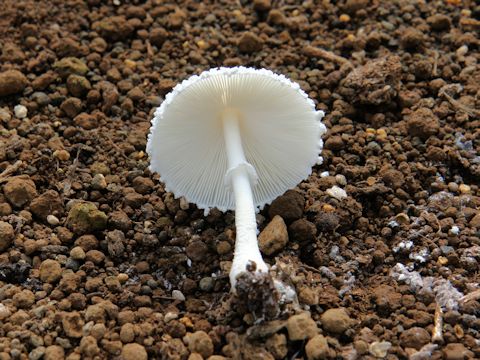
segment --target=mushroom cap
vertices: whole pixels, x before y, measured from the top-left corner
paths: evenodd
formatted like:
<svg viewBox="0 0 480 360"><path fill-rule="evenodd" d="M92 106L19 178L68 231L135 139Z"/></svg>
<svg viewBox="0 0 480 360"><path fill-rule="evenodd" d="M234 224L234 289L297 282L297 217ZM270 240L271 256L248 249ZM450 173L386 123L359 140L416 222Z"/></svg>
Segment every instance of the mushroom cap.
<svg viewBox="0 0 480 360"><path fill-rule="evenodd" d="M282 75L275 74L269 70L240 67L227 68L216 68L191 77L174 87L154 115L146 149L151 159L150 170L159 173L167 191L173 192L176 197L184 196L188 201L207 211L215 207L222 211L235 209L234 194L224 180L229 169L221 114L228 109L235 109L238 114L243 148L247 162L256 170L257 180L252 186L254 205L258 208L262 208L309 176L312 166L322 161L319 155L323 146L321 137L327 130L321 122L323 111L316 111L314 103L299 86Z"/></svg>

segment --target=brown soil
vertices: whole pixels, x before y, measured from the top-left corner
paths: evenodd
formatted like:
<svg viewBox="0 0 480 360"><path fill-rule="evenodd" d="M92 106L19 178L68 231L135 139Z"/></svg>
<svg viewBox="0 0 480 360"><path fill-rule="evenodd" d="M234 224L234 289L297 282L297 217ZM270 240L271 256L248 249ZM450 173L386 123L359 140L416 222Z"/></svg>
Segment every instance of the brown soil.
<svg viewBox="0 0 480 360"><path fill-rule="evenodd" d="M195 1L167 2L159 0L2 0L0 16L0 188L0 359L212 359L457 359L480 358L480 190L480 87L480 6L469 0L401 1L349 0L332 3L328 1ZM259 214L261 230L278 214L285 221L289 241L271 245L277 252L265 257L297 291L298 304L272 321L260 322L245 306L239 307L229 292L228 269L234 252L234 214L212 211L209 215L165 191L156 174L150 174L144 148L152 114L172 86L190 75L219 65L266 67L296 80L326 114L325 164L315 167L309 179ZM336 199L330 189L335 185L344 189L348 197Z"/></svg>

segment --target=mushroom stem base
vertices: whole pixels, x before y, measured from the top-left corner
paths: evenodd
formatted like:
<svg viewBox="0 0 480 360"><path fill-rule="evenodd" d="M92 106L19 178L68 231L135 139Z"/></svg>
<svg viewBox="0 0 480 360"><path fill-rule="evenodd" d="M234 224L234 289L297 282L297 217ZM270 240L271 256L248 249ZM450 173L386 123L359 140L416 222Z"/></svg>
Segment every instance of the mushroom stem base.
<svg viewBox="0 0 480 360"><path fill-rule="evenodd" d="M227 152L229 169L226 175L226 181L233 189L235 200L235 210L236 240L234 257L230 274L230 279L233 291L235 292L235 288L237 276L247 270L247 266L253 268L253 271L268 272L268 268L262 257L258 246L257 237L257 228L254 203L252 189L252 178L256 176L255 171L251 165L246 160L243 148L238 114L233 111L228 111L223 114L223 125L225 144Z"/></svg>

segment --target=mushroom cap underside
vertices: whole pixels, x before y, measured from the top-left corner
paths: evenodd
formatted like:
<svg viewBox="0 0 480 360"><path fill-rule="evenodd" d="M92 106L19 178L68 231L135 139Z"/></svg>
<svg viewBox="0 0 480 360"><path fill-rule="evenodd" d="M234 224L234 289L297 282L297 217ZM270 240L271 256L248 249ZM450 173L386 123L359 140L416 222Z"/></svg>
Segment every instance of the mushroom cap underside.
<svg viewBox="0 0 480 360"><path fill-rule="evenodd" d="M323 143L320 137L327 131L321 121L323 111L316 111L314 103L297 84L268 70L239 67L231 68L216 68L191 77L178 85L166 96L165 100L155 112L147 145L147 151L151 159L150 169L159 173L168 191L172 191L176 197L184 196L187 200L206 210L215 207L223 211L235 209L233 191L226 185L225 177L229 166L223 133L222 114L227 110L234 110L238 116L243 148L247 162L253 166L258 177L257 183L252 188L255 206L261 208L308 177L312 167L318 162Z"/></svg>

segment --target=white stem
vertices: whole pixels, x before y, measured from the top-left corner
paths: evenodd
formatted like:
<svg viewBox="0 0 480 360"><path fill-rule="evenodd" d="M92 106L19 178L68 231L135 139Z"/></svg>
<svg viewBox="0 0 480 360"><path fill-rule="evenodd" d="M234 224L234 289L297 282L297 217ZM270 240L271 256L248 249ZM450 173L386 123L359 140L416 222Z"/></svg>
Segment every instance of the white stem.
<svg viewBox="0 0 480 360"><path fill-rule="evenodd" d="M247 161L244 154L239 123L238 114L233 111L227 111L222 114L224 136L228 160L227 180L233 188L235 199L235 210L236 240L234 257L230 274L230 280L232 285L232 289L235 290L236 276L245 271L249 262L255 262L257 271L262 271L267 272L268 268L266 264L263 260L259 249L256 235L257 229L253 196L251 186L251 177L253 168Z"/></svg>

